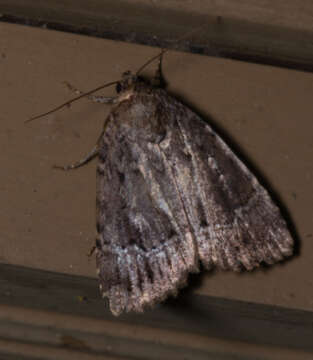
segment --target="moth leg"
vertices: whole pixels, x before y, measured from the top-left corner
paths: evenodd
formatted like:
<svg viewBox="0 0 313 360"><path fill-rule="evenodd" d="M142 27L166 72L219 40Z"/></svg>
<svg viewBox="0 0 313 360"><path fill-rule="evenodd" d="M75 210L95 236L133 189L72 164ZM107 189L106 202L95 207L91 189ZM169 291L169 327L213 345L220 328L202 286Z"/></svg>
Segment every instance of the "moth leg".
<svg viewBox="0 0 313 360"><path fill-rule="evenodd" d="M94 157L98 155L99 148L97 143L94 147L91 151L91 152L86 155L85 157L78 161L72 164L66 165L67 166L62 166L54 165L53 168L60 169L65 171L75 169L84 165L94 158Z"/></svg>
<svg viewBox="0 0 313 360"><path fill-rule="evenodd" d="M87 256L90 258L94 253L96 249L96 246L92 246L92 247L88 253Z"/></svg>
<svg viewBox="0 0 313 360"><path fill-rule="evenodd" d="M116 97L110 97L91 95L86 96L86 98L96 103L114 103ZM73 92L77 95L83 95L84 93L71 85L71 84L65 81L64 83L69 90Z"/></svg>

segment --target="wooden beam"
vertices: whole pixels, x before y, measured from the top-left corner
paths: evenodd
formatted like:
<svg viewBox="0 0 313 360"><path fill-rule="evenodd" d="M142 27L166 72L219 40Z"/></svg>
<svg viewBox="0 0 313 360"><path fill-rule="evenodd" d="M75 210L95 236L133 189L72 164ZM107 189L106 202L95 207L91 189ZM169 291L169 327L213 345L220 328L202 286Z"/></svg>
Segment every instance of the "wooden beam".
<svg viewBox="0 0 313 360"><path fill-rule="evenodd" d="M2 16L0 20L38 26L100 37L161 47L173 48L185 51L288 67L313 71L313 4L308 1L279 0L274 2L269 0L257 1L230 1L218 2L197 0L192 2L171 1L153 2L148 2L141 0L132 1L124 0L104 1L100 0L82 1L65 0L61 2L56 0L37 1L29 0L0 0L0 9ZM188 37L191 32L192 36Z"/></svg>
<svg viewBox="0 0 313 360"><path fill-rule="evenodd" d="M116 318L110 314L107 305L98 295L98 285L96 279L68 275L0 264L0 355L5 350L10 353L15 352L44 352L44 359L56 356L81 359L84 353L96 358L101 354L110 357L126 356L130 358L203 359L225 359L235 353L238 358L245 359L256 357L271 359L309 359L313 353L312 332L313 312L293 310L278 307L197 295L186 292L180 296L141 314L129 314Z"/></svg>

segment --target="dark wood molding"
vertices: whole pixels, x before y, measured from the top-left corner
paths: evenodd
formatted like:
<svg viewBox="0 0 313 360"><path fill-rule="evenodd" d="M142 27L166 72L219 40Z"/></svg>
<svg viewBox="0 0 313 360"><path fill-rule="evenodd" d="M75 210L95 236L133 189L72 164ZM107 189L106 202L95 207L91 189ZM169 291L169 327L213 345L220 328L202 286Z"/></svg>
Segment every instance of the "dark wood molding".
<svg viewBox="0 0 313 360"><path fill-rule="evenodd" d="M239 2L235 1L221 5L209 2L203 5L203 10L198 2L181 6L174 1L165 2L161 4L148 3L139 0L131 2L126 0L104 1L97 0L87 1L66 1L48 0L43 2L27 0L0 0L0 20L10 22L29 25L111 39L185 51L292 68L309 71L313 71L313 5L307 4L302 6L292 1L279 1L274 4L268 1Z"/></svg>
<svg viewBox="0 0 313 360"><path fill-rule="evenodd" d="M266 354L266 349L270 347L267 359L275 359L275 348L299 359L304 359L313 352L312 334L313 312L302 311L232 300L195 295L185 290L181 296L142 314L127 314L117 318L110 314L107 305L99 296L97 279L68 275L4 264L0 264L0 281L1 285L0 302L0 337L16 342L21 342L35 346L48 345L58 349L68 349L85 353L118 356L144 357L154 349L165 358L177 359L184 354L186 359L228 359L234 346L237 355L241 353L242 359L249 358L249 351L260 351ZM50 343L54 337L59 338L54 344ZM149 333L155 334L155 339L149 338ZM29 335L22 337L23 329ZM135 328L139 333L131 335ZM105 343L110 344L105 352ZM158 341L158 335L165 338ZM6 336L5 328L10 329ZM97 348L101 343L103 348ZM196 338L199 344L194 343Z"/></svg>

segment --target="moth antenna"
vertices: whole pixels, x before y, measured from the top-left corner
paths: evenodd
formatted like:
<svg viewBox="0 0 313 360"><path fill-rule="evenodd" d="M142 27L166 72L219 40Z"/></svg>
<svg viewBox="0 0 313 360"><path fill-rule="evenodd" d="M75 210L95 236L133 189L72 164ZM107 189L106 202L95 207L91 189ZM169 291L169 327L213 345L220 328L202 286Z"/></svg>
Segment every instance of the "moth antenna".
<svg viewBox="0 0 313 360"><path fill-rule="evenodd" d="M150 59L145 63L137 70L136 75L138 76L139 73L146 67L155 60L162 56L165 52L169 51L169 49L162 49L160 53L159 54L155 56Z"/></svg>
<svg viewBox="0 0 313 360"><path fill-rule="evenodd" d="M157 55L153 57L145 63L137 70L136 75L137 75L147 66L155 60L162 56L162 55L170 50L171 49L162 49L160 53ZM193 34L200 31L202 29L206 27L206 24L196 28L185 34L178 39L177 38L176 43L186 38L189 38Z"/></svg>
<svg viewBox="0 0 313 360"><path fill-rule="evenodd" d="M55 112L63 108L64 107L69 105L83 97L87 96L95 92L104 88L118 83L120 81L114 81L100 86L94 89L80 95L62 104L47 112L33 117L24 121L24 123L27 123L45 116Z"/></svg>

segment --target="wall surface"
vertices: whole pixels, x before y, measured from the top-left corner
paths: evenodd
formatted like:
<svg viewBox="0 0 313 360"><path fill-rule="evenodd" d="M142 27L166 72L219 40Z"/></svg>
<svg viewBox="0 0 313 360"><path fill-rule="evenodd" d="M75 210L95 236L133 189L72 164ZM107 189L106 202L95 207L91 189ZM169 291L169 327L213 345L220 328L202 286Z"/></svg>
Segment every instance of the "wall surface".
<svg viewBox="0 0 313 360"><path fill-rule="evenodd" d="M0 165L1 169L0 184L1 201L0 214L0 262L55 272L96 278L94 257L86 256L94 244L95 232L95 173L96 160L80 169L70 172L57 171L51 167L56 164L67 164L79 159L93 147L101 131L104 120L110 110L108 106L93 104L84 99L70 107L28 124L23 124L28 118L47 111L72 97L62 82L67 81L85 91L119 78L125 70L136 70L148 59L157 54L159 49L18 25L0 23ZM170 92L182 99L212 124L228 143L253 170L272 193L285 214L297 243L295 256L281 264L247 273L207 272L192 277L188 291L197 295L271 305L313 312L312 255L313 251L312 206L313 202L312 183L313 176L312 153L313 109L312 105L313 77L311 73L171 51L165 55L163 70ZM104 90L102 94L114 94L114 88ZM152 74L154 70L153 64L147 73Z"/></svg>

